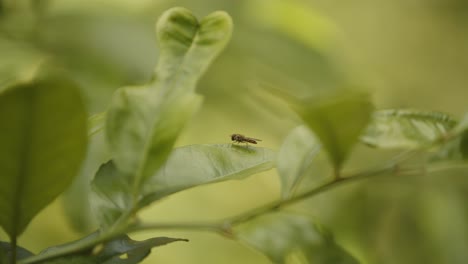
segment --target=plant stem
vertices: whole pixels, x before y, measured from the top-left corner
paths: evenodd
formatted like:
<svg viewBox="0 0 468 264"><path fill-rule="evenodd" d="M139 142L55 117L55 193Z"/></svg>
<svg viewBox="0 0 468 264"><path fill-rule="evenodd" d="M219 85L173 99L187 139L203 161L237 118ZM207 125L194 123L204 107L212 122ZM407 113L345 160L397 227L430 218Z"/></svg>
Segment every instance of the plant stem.
<svg viewBox="0 0 468 264"><path fill-rule="evenodd" d="M17 252L17 236L13 236L11 239L11 250L10 263L12 264L16 264Z"/></svg>
<svg viewBox="0 0 468 264"><path fill-rule="evenodd" d="M270 211L274 211L291 204L295 203L304 199L312 197L328 190L346 183L364 179L374 176L384 174L387 172L392 172L402 160L405 160L417 152L414 151L407 151L398 155L389 161L387 165L378 167L368 171L356 173L346 177L341 177L339 168L333 171L333 180L320 186L298 195L274 202L268 204L254 209L246 213L230 219L226 220L224 224L232 226L254 218Z"/></svg>
<svg viewBox="0 0 468 264"><path fill-rule="evenodd" d="M428 167L424 166L419 166L411 168L402 169L398 167L398 163L396 163L380 168L368 171L356 173L346 177L335 178L331 181L325 184L290 198L270 203L252 210L239 216L225 220L225 226L232 226L250 220L266 213L275 211L279 209L295 203L315 196L328 190L342 185L346 183L350 183L378 176L386 175L390 173L393 175L419 175L423 172L426 173L430 173L454 169L468 169L468 163L452 162L446 162L432 165Z"/></svg>
<svg viewBox="0 0 468 264"><path fill-rule="evenodd" d="M224 234L228 231L225 226L218 223L147 223L145 224L141 224L129 229L128 232L136 232L152 230L169 229L185 230L198 231L208 231L220 233Z"/></svg>
<svg viewBox="0 0 468 264"><path fill-rule="evenodd" d="M251 211L236 217L227 220L226 223L230 225L235 225L244 222L271 211L274 211L286 206L290 205L308 198L315 196L328 190L349 182L353 182L389 172L393 171L393 167L386 167L384 168L375 170L358 174L352 176L335 178L331 181L323 185L287 199L278 201L256 208Z"/></svg>

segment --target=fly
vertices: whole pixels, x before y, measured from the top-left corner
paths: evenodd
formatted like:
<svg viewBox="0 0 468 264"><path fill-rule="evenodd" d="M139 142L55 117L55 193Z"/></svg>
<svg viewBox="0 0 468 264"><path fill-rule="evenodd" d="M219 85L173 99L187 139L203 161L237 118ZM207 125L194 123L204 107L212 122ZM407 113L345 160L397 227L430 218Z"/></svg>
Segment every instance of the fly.
<svg viewBox="0 0 468 264"><path fill-rule="evenodd" d="M262 141L259 139L247 137L243 135L239 134L233 134L231 135L231 139L233 142L242 143L248 143L257 144L257 141Z"/></svg>

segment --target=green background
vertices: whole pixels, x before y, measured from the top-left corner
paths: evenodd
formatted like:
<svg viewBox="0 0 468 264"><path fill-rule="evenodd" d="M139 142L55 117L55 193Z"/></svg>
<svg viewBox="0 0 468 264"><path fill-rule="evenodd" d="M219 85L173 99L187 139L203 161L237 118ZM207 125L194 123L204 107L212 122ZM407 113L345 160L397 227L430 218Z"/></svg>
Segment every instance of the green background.
<svg viewBox="0 0 468 264"><path fill-rule="evenodd" d="M37 0L34 13L28 1L11 1L12 9L4 9L0 22L0 69L24 69L19 77L24 79L39 57L53 57L81 87L90 114L99 113L107 108L114 90L125 85L141 84L150 80L158 55L154 27L157 17L168 8L181 5L190 9L200 18L216 10L225 10L233 17L234 33L230 44L210 68L198 86L197 91L205 97L205 103L178 140L177 145L216 143L227 143L231 133L242 133L263 140L260 146L278 149L286 134L299 122L281 103L261 92L262 87L271 86L301 95L308 95L318 91L348 86L370 91L377 108L411 108L446 112L459 119L468 109L468 73L468 4L461 0L394 1L374 0L345 1L315 0L200 0L196 1L66 0L57 1ZM340 187L299 205L334 232L338 242L364 263L461 263L468 258L468 209L466 205L468 182L460 171L403 179L381 178ZM205 186L179 193L144 211L143 218L164 221L203 221L230 216L279 197L279 181L274 170L243 180ZM159 235L189 238L191 243L177 243L155 249L145 263L268 263L267 259L258 253L237 243L213 234L169 231L152 234L136 234L135 239ZM59 199L39 214L19 240L20 245L36 253L45 247L79 238L81 234L73 230L65 214L63 202ZM361 145L344 168L364 167L385 159L385 154L376 157ZM75 204L64 205L68 214L81 211L80 195L76 195ZM82 173L88 178L97 167L89 161ZM98 146L89 151L98 156L103 150ZM0 240L8 240L2 232ZM0 79L1 84L9 79Z"/></svg>

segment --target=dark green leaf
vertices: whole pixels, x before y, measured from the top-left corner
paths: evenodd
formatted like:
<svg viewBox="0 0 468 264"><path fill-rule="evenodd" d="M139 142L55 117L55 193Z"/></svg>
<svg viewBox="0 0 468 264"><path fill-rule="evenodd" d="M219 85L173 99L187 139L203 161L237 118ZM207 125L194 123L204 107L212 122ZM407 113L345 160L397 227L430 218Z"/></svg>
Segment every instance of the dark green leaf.
<svg viewBox="0 0 468 264"><path fill-rule="evenodd" d="M91 205L94 210L94 214L98 219L101 226L108 227L115 223L116 220L125 212L134 206L132 203L133 199L132 195L134 191L131 186L133 178L129 175L124 174L120 172L112 161L109 161L101 166L96 174L92 184L92 190Z"/></svg>
<svg viewBox="0 0 468 264"><path fill-rule="evenodd" d="M42 261L41 264L66 264L70 263L75 264L134 264L139 263L149 255L152 248L179 241L189 241L185 239L162 237L153 238L142 241L135 241L126 236L115 239L103 244L98 245L92 249L74 253L51 260ZM61 249L63 247L54 247L48 249L37 256L53 253L53 251ZM74 246L72 243L66 245L66 247Z"/></svg>
<svg viewBox="0 0 468 264"><path fill-rule="evenodd" d="M282 193L284 198L290 196L301 180L310 164L313 158L317 155L320 150L320 146L310 130L304 126L299 126L290 133L284 141L278 154L277 167L282 184Z"/></svg>
<svg viewBox="0 0 468 264"><path fill-rule="evenodd" d="M0 263L8 263L10 260L12 252L11 251L11 247L10 243L0 241ZM16 249L17 258L18 260L26 258L34 255L34 254L26 249L17 246Z"/></svg>
<svg viewBox="0 0 468 264"><path fill-rule="evenodd" d="M348 264L356 264L359 262L335 242L331 234L321 227L313 223L311 219L303 215L279 212L265 215L258 217L243 224L236 228L236 233L239 239L269 257L274 263L329 264L333 263Z"/></svg>
<svg viewBox="0 0 468 264"><path fill-rule="evenodd" d="M126 236L120 239L111 241L111 242L106 244L103 250L96 257L99 261L96 263L111 264L129 264L138 263L148 256L151 250L151 248L165 245L171 243L179 241L189 242L185 239L164 237L157 237L142 241L134 241ZM126 258L121 258L123 254L127 254Z"/></svg>
<svg viewBox="0 0 468 264"><path fill-rule="evenodd" d="M434 112L425 112L409 110L385 110L374 113L372 120L365 133L361 138L363 142L373 147L384 148L417 148L431 145L437 140L443 138L449 131L455 127L456 123L451 117L445 114Z"/></svg>
<svg viewBox="0 0 468 264"><path fill-rule="evenodd" d="M109 225L135 202L139 208L149 204L154 201L174 193L193 187L209 183L241 178L272 168L276 157L274 152L267 149L226 144L227 145L193 145L175 149L165 164L158 172L142 182L142 187L137 194L138 200L134 201L135 194L131 184L133 178L118 171L112 161L108 162L100 168L93 182L94 193L97 197L93 199L95 211L104 225Z"/></svg>
<svg viewBox="0 0 468 264"><path fill-rule="evenodd" d="M301 100L295 107L297 112L302 118L307 126L313 131L325 148L334 167L339 170L349 154L352 148L367 125L369 121L373 106L367 94L349 91L340 91L342 92Z"/></svg>
<svg viewBox="0 0 468 264"><path fill-rule="evenodd" d="M1 177L0 192L0 223L8 234L12 237L18 236L37 213L61 193L71 182L78 171L86 150L86 114L81 97L76 87L68 81L60 79L40 79L30 83L13 86L0 94L0 122L3 126L0 130L0 173Z"/></svg>

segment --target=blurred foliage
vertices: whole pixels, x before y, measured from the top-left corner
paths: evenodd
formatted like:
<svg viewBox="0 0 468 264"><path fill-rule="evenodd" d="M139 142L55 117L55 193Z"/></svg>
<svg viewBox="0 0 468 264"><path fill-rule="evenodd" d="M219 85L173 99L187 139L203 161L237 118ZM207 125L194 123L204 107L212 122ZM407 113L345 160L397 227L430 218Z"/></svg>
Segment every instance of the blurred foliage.
<svg viewBox="0 0 468 264"><path fill-rule="evenodd" d="M142 1L120 0L93 1L89 0L1 0L0 8L0 86L7 86L12 79L28 81L43 61L56 64L79 85L90 113L99 113L108 107L113 91L121 86L147 83L151 76L158 54L153 33L154 21L166 8L182 5L202 16L216 10L225 10L233 17L235 28L233 38L227 49L207 72L196 90L206 97L206 103L177 144L223 142L228 141L227 135L237 131L246 131L264 140L265 145L277 148L285 135L297 122L293 113L261 91L266 86L272 86L300 97L311 96L319 91L351 86L370 87L378 108L409 107L447 112L459 117L467 111L468 23L468 3L463 0L405 1L363 0L347 2L324 0L266 1L260 0L151 0ZM464 263L468 256L468 209L466 205L468 182L460 170L423 177L372 180L338 188L302 204L302 209L312 214L333 231L336 240L364 263ZM168 201L168 206L148 211L148 215L193 219L198 217L215 218L237 212L277 196L277 183L268 175L242 183L229 183L188 192ZM163 249L149 259L147 263L159 261L166 263L268 263L265 258L231 243L203 235L190 234L194 242L187 246ZM55 210L41 213L36 226L26 233L21 242L26 248L38 250L43 245L67 241L74 234L61 223L50 227L52 214L54 223L63 218L61 210L54 206ZM106 153L103 146L91 150L86 164L71 196L74 201L87 201L81 195L82 185L90 180ZM347 169L367 166L384 161L389 156L366 148L358 148L346 164Z"/></svg>
<svg viewBox="0 0 468 264"><path fill-rule="evenodd" d="M83 102L76 86L67 79L48 76L41 76L32 82L9 87L2 94L0 101L0 122L6 126L0 132L0 143L2 147L0 153L0 169L2 177L2 184L0 190L2 195L0 223L11 239L20 235L35 215L58 196L73 180L85 156L87 143L86 126L86 114Z"/></svg>

